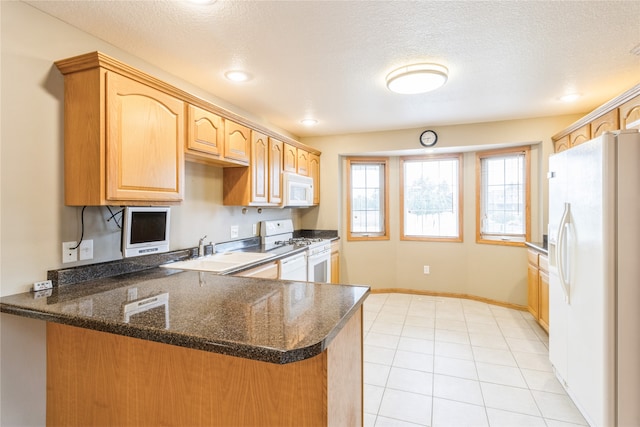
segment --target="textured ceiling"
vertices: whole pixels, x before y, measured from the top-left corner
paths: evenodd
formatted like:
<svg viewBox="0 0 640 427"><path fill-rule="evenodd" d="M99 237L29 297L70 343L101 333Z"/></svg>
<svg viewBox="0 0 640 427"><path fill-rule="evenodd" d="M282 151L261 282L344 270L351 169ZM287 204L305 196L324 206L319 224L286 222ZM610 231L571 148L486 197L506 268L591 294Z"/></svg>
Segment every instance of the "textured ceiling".
<svg viewBox="0 0 640 427"><path fill-rule="evenodd" d="M220 1L205 6L182 1L26 1L33 6L114 45L298 136L337 134L525 118L587 112L640 82L640 56L631 52L640 44L640 1L504 1L420 1ZM449 81L441 89L421 95L397 95L388 91L383 78L392 70L409 62L438 62L450 68ZM224 79L225 70L242 68L254 75L252 80L239 86ZM557 101L565 92L577 92L583 95L577 103L568 104ZM300 125L300 120L311 115L320 122L311 128Z"/></svg>

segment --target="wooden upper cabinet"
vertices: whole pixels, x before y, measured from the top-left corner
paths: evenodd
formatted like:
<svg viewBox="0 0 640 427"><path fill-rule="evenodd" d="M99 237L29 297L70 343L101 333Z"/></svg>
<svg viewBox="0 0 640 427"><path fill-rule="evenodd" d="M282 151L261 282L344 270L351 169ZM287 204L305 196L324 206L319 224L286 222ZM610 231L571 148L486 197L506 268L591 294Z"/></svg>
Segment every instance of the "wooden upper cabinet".
<svg viewBox="0 0 640 427"><path fill-rule="evenodd" d="M588 141L591 139L590 124L585 125L580 128L569 134L569 147L573 147Z"/></svg>
<svg viewBox="0 0 640 427"><path fill-rule="evenodd" d="M225 133L224 156L225 158L235 160L244 164L248 165L250 161L251 129L245 126L229 120L225 120Z"/></svg>
<svg viewBox="0 0 640 427"><path fill-rule="evenodd" d="M107 72L106 78L107 94L107 189L106 194L108 202L123 201L182 201L183 150L184 142L184 102L160 91L112 72Z"/></svg>
<svg viewBox="0 0 640 427"><path fill-rule="evenodd" d="M309 173L313 180L313 204L317 206L320 202L320 156L313 154L309 154Z"/></svg>
<svg viewBox="0 0 640 427"><path fill-rule="evenodd" d="M269 171L269 145L267 136L256 131L252 131L251 154L250 162L251 176L251 203L264 204L268 203L269 187L268 173Z"/></svg>
<svg viewBox="0 0 640 427"><path fill-rule="evenodd" d="M283 171L288 172L297 173L297 159L298 161L297 148L290 144L284 143L284 148Z"/></svg>
<svg viewBox="0 0 640 427"><path fill-rule="evenodd" d="M282 203L281 191L282 142L275 140L270 140L267 135L253 130L250 151L250 165L247 167L225 168L223 174L223 205L242 206L276 206Z"/></svg>
<svg viewBox="0 0 640 427"><path fill-rule="evenodd" d="M570 148L569 141L569 135L566 135L566 136L554 142L554 150L556 153L559 152L566 150Z"/></svg>
<svg viewBox="0 0 640 427"><path fill-rule="evenodd" d="M302 149L298 148L297 151L297 173L305 176L309 176L309 169L310 153Z"/></svg>
<svg viewBox="0 0 640 427"><path fill-rule="evenodd" d="M224 119L216 114L193 105L188 105L187 115L188 129L185 151L188 159L207 163L208 159L214 162L223 158L224 148Z"/></svg>
<svg viewBox="0 0 640 427"><path fill-rule="evenodd" d="M620 129L640 129L640 95L638 95L623 104L619 107Z"/></svg>
<svg viewBox="0 0 640 427"><path fill-rule="evenodd" d="M601 135L607 131L614 131L620 129L619 121L619 117L618 110L614 109L603 115L593 120L590 125L591 139L595 138Z"/></svg>
<svg viewBox="0 0 640 427"><path fill-rule="evenodd" d="M94 52L73 58L57 61L56 65L64 76L65 95L64 106L64 146L65 204L72 206L177 204L183 199L183 178L185 127L185 110L183 101L169 94L145 79L143 75L98 52Z"/></svg>
<svg viewBox="0 0 640 427"><path fill-rule="evenodd" d="M274 138L269 138L269 202L278 205L282 203L282 179L284 155L284 143Z"/></svg>

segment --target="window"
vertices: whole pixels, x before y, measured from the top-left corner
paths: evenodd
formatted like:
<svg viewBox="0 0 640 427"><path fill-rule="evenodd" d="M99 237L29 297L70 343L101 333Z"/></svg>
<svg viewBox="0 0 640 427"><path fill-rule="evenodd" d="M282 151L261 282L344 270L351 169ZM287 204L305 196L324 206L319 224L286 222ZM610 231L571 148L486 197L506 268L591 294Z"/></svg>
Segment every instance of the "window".
<svg viewBox="0 0 640 427"><path fill-rule="evenodd" d="M462 225L462 154L458 154L424 157L401 157L401 186L402 194L400 199L402 224L401 240L424 240L455 241L459 242L463 241Z"/></svg>
<svg viewBox="0 0 640 427"><path fill-rule="evenodd" d="M347 240L389 240L388 218L387 214L388 208L388 158L347 158L348 213L348 231Z"/></svg>
<svg viewBox="0 0 640 427"><path fill-rule="evenodd" d="M518 147L516 148L478 153L476 161L476 241L480 243L487 243L511 245L523 245L530 235L530 152L529 147Z"/></svg>

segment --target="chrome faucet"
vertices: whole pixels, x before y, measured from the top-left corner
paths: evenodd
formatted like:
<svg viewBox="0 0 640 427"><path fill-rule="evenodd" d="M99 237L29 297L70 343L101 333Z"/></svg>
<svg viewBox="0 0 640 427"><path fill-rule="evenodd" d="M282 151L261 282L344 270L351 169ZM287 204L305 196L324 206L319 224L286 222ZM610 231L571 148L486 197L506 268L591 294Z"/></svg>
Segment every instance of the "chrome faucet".
<svg viewBox="0 0 640 427"><path fill-rule="evenodd" d="M203 257L205 254L204 240L207 236L206 235L199 239L198 253L198 257Z"/></svg>

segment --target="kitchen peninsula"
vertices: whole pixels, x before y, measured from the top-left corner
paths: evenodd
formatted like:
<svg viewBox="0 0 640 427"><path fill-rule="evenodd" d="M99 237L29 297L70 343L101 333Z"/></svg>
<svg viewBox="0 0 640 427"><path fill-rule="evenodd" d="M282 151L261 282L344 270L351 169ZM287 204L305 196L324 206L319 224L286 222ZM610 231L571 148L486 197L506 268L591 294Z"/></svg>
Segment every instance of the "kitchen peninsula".
<svg viewBox="0 0 640 427"><path fill-rule="evenodd" d="M368 287L221 276L203 272L153 268L148 270L72 285L61 285L43 294L25 293L0 298L1 312L47 321L47 425L118 425L229 426L236 425L293 426L362 425L362 304L369 292Z"/></svg>

